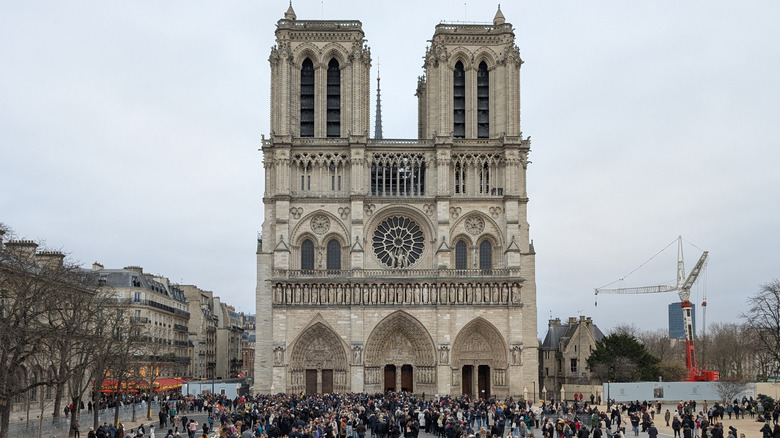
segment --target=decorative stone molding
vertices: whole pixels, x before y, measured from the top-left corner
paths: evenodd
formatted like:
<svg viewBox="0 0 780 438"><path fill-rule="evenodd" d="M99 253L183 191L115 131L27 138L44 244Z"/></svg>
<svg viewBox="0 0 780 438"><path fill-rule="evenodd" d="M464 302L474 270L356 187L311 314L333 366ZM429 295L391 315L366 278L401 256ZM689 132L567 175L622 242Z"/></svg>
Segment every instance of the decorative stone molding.
<svg viewBox="0 0 780 438"><path fill-rule="evenodd" d="M361 365L362 363L362 358L363 348L362 344L356 344L352 346L352 365Z"/></svg>
<svg viewBox="0 0 780 438"><path fill-rule="evenodd" d="M511 365L522 365L522 359L523 343L513 344L510 346L511 354Z"/></svg>
<svg viewBox="0 0 780 438"><path fill-rule="evenodd" d="M450 207L450 214L453 219L457 219L459 216L462 210L461 207Z"/></svg>
<svg viewBox="0 0 780 438"><path fill-rule="evenodd" d="M506 386L506 369L496 369L491 371L493 371L493 384L496 386Z"/></svg>
<svg viewBox="0 0 780 438"><path fill-rule="evenodd" d="M284 366L284 357L285 349L283 345L275 345L273 350L274 354L274 366Z"/></svg>
<svg viewBox="0 0 780 438"><path fill-rule="evenodd" d="M365 215L370 217L374 212L376 208L375 204L364 204L363 208L364 212Z"/></svg>
<svg viewBox="0 0 780 438"><path fill-rule="evenodd" d="M312 306L387 305L392 304L433 305L443 304L454 305L521 305L521 288L519 283L503 281L497 282L438 282L422 283L418 279L402 283L387 283L379 282L383 272L387 275L387 270L376 270L378 276L362 283L334 283L329 279L346 277L345 271L327 271L327 279L307 283L280 281L273 282L271 287L273 300L273 305L295 306L299 305ZM478 270L464 272L473 277L485 274ZM463 270L457 272L463 274ZM421 274L418 278L424 278Z"/></svg>
<svg viewBox="0 0 780 438"><path fill-rule="evenodd" d="M327 216L323 215L317 215L311 219L311 228L314 233L321 235L326 233L330 228L330 220Z"/></svg>
<svg viewBox="0 0 780 438"><path fill-rule="evenodd" d="M429 216L431 216L436 210L436 206L432 204L427 204L423 205L423 211Z"/></svg>
<svg viewBox="0 0 780 438"><path fill-rule="evenodd" d="M465 219L465 225L464 223L465 228L471 235L477 235L483 232L485 228L485 222L483 218L477 215L471 215Z"/></svg>
<svg viewBox="0 0 780 438"><path fill-rule="evenodd" d="M449 364L450 350L449 344L443 344L439 346L439 364L440 364L444 365Z"/></svg>
<svg viewBox="0 0 780 438"><path fill-rule="evenodd" d="M343 219L347 219L349 216L350 212L350 208L348 207L340 207L339 209L338 207L338 212L341 218Z"/></svg>
<svg viewBox="0 0 780 438"><path fill-rule="evenodd" d="M303 208L299 207L294 207L290 208L290 213L294 219L300 219L303 213Z"/></svg>
<svg viewBox="0 0 780 438"><path fill-rule="evenodd" d="M500 216L502 212L502 208L500 207L491 207L490 206L489 211L491 215L494 219L498 219Z"/></svg>

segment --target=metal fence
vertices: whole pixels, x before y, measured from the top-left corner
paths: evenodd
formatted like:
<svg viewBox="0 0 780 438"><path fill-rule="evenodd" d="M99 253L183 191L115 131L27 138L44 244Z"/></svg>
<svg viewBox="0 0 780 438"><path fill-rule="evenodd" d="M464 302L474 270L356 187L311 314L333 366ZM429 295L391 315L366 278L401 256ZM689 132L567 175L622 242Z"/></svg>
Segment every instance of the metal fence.
<svg viewBox="0 0 780 438"><path fill-rule="evenodd" d="M70 430L71 418L69 414L68 417L44 418L41 425L39 418L31 418L30 421L14 422L14 417L9 427L8 438L35 438L39 437L46 438L61 438L69 436ZM138 422L143 421L144 423L155 422L160 408L160 402L151 402L153 420L146 420L148 403L138 403L134 405L124 405L119 408L119 422L124 423L129 431L129 422ZM89 429L93 424L94 413L82 410L77 416L80 426L80 436L86 437ZM115 408L98 410L98 424L114 422ZM135 413L132 412L135 407Z"/></svg>

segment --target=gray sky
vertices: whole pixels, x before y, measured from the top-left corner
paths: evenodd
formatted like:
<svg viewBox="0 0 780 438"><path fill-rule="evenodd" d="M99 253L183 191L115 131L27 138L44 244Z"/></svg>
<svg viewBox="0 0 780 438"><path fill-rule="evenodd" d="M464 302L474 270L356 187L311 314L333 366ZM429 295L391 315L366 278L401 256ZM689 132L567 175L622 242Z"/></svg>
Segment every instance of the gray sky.
<svg viewBox="0 0 780 438"><path fill-rule="evenodd" d="M568 1L505 2L501 8L508 22L513 24L524 63L521 73L523 133L532 137L531 164L528 171L529 219L536 250L540 338L545 334L547 317L592 316L603 331L627 322L645 330L666 327L666 307L677 295L601 296L595 308L593 289L622 278L680 235L697 246L685 245L687 268L691 268L703 250L710 250L709 267L693 291L692 302L708 295L707 323L738 320L747 296L779 274L780 174L776 169L780 154L780 48L780 3L773 1ZM269 55L276 23L288 6L287 0L201 2L175 1L120 2L0 1L0 219L23 237L43 240L86 265L96 260L113 269L133 264L176 281L211 290L242 311L254 313L256 235L262 220L261 134L269 133ZM492 21L496 3L437 1L362 2L297 0L293 4L299 19L361 19L374 60L381 59L384 138L413 138L417 133L415 89L426 45L439 21ZM672 246L618 285L629 286L675 282L676 246Z"/></svg>

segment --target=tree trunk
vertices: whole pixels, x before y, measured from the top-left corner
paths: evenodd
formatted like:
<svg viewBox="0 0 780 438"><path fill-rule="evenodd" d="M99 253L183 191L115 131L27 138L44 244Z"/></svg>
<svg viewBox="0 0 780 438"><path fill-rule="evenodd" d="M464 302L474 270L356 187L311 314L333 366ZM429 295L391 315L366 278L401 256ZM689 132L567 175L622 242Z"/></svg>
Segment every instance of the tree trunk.
<svg viewBox="0 0 780 438"><path fill-rule="evenodd" d="M10 419L10 412L11 408L9 399L0 399L0 438L8 438L9 433Z"/></svg>
<svg viewBox="0 0 780 438"><path fill-rule="evenodd" d="M54 419L60 417L62 405L61 407L61 400L64 394L64 382L58 382L56 386L54 401L53 414Z"/></svg>
<svg viewBox="0 0 780 438"><path fill-rule="evenodd" d="M99 422L99 417L100 401L99 396L100 392L93 390L92 394L93 412L93 427L96 431L100 425Z"/></svg>
<svg viewBox="0 0 780 438"><path fill-rule="evenodd" d="M70 413L71 419L71 426L69 430L68 436L75 436L75 432L72 427L72 426L79 416L80 412L81 396L77 396L79 397L72 399L72 401L74 408Z"/></svg>

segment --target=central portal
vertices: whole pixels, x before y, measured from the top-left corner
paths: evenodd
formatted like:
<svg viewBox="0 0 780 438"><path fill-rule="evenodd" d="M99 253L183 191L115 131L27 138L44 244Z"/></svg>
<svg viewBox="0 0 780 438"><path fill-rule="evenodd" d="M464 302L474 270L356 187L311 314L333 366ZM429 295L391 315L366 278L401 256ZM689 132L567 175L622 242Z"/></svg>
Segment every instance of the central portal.
<svg viewBox="0 0 780 438"><path fill-rule="evenodd" d="M384 371L384 388L385 392L392 391L394 392L396 389L396 369L395 365L386 365Z"/></svg>

